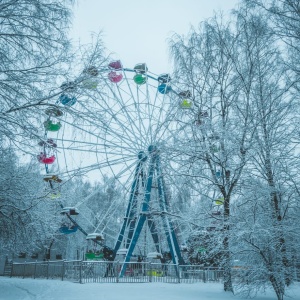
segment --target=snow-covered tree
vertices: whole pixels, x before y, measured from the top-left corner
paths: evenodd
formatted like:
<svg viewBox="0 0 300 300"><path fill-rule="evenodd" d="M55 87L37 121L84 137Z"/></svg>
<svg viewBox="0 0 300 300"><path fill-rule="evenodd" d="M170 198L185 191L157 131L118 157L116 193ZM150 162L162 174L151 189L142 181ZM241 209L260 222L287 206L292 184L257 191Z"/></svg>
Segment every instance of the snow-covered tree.
<svg viewBox="0 0 300 300"><path fill-rule="evenodd" d="M240 217L235 221L237 239L236 248L251 269L247 275L247 285L242 281L241 290L254 291L268 283L272 285L278 299L283 299L285 288L293 281L294 250L297 237L293 233L294 229L291 225L295 214L298 209L295 201L297 194L294 186L295 178L294 174L298 168L297 147L295 143L297 118L294 113L299 109L292 91L293 86L288 75L289 71L286 67L283 56L280 52L274 33L269 27L270 23L266 19L264 15L259 15L248 10L241 9L237 15L239 28L250 37L249 42L253 50L251 57L255 78L251 87L251 112L255 116L256 122L253 142L251 146L251 157L243 175L243 185L241 189L242 196L236 203L239 208L235 214Z"/></svg>
<svg viewBox="0 0 300 300"><path fill-rule="evenodd" d="M177 172L190 177L193 186L197 188L202 197L199 204L204 212L207 199L222 201L221 217L212 209L212 215L224 225L214 226L221 230L215 236L215 240L222 238L222 265L224 269L224 291L233 291L231 276L232 261L237 258L250 259L249 263L253 268L252 278L248 273L247 286L243 280L242 288L255 291L254 283L271 284L280 300L284 296L285 286L291 284L297 237L293 234L290 226L298 208L294 200L297 194L295 175L298 169L296 150L298 118L294 115L298 110L292 90L296 83L284 60L286 56L281 53L277 37L270 26L270 22L261 11L254 13L247 7L241 7L234 15L235 21L227 25L215 18L202 24L198 30L192 29L188 37L175 36L170 43L175 65L175 78L184 90L191 90L193 108L180 119L184 134L179 138L187 158L185 166L182 162ZM262 231L255 233L253 220L262 226ZM263 231L269 238L262 239ZM249 255L237 256L243 251ZM265 205L264 209L260 210L255 208ZM244 220L248 213L249 222ZM211 255L216 255L216 251L211 251ZM247 242L240 237L249 238ZM256 254L249 257L251 251ZM261 263L254 264L255 259Z"/></svg>
<svg viewBox="0 0 300 300"><path fill-rule="evenodd" d="M39 175L38 170L34 164L25 165L20 163L16 154L11 147L5 147L2 143L1 148L1 155L0 166L1 170L0 191L0 224L1 232L0 236L1 242L1 251L13 253L24 252L30 253L42 251L48 239L52 236L55 231L50 224L54 223L55 216L53 206L49 198L47 198L43 192L43 182Z"/></svg>
<svg viewBox="0 0 300 300"><path fill-rule="evenodd" d="M28 143L29 139L37 135L36 122L49 99L53 98L59 91L56 80L60 76L65 75L66 71L65 64L69 63L69 48L70 44L67 37L67 29L70 25L71 5L72 1L66 0L53 1L43 0L5 0L0 2L0 57L1 63L0 86L0 97L1 109L0 114L1 134L16 143L18 147Z"/></svg>
<svg viewBox="0 0 300 300"><path fill-rule="evenodd" d="M239 34L231 30L231 24L224 24L216 18L209 22L205 22L198 31L192 30L186 41L179 36L174 37L170 47L174 57L175 69L175 76L183 90L190 90L192 94L193 107L188 118L183 119L186 123L184 136L187 137L183 148L189 157L185 172L187 176L202 178L202 184L205 188L206 194L202 193L202 197L222 202L222 215L216 218L221 220L223 225L218 227L218 236L223 235L222 263L225 271L224 287L225 291L232 291L230 243L230 204L237 187L243 169L246 163L249 146L252 140L254 119L250 114L250 90L253 78L251 66L244 64L244 54L247 50L248 45L240 42ZM187 133L187 123L191 132Z"/></svg>

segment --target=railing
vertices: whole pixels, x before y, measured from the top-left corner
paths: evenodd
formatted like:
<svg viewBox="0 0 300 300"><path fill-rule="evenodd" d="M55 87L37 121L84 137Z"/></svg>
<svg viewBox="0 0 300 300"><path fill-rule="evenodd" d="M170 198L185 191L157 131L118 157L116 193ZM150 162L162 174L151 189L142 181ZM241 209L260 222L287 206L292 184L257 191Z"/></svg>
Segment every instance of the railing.
<svg viewBox="0 0 300 300"><path fill-rule="evenodd" d="M83 283L94 282L147 282L188 283L214 281L221 281L223 273L221 269L215 268L204 268L194 265L184 265L182 266L170 264L159 264L139 262L134 262L126 263L126 271L124 275L120 277L120 271L123 263L118 262L96 261L41 261L43 262L12 263L11 273L9 276L13 277L30 278L36 278L55 279L66 280Z"/></svg>
<svg viewBox="0 0 300 300"><path fill-rule="evenodd" d="M29 277L33 278L58 279L62 280L67 279L74 281L78 281L80 279L80 275L81 261L45 261L41 262L36 262L12 263L11 273L10 276L13 277L23 277L21 278Z"/></svg>

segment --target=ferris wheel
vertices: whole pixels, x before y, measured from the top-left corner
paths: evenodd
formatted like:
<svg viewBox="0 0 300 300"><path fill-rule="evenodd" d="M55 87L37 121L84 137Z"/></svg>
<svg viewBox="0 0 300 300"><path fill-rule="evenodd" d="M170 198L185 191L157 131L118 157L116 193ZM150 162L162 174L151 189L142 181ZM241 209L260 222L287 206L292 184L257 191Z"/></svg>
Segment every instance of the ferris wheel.
<svg viewBox="0 0 300 300"><path fill-rule="evenodd" d="M190 91L179 90L173 85L170 74L156 74L149 71L145 63L136 64L133 68L125 68L119 60L112 61L103 68L88 66L76 80L63 83L58 101L46 109L47 119L44 123L46 132L55 133L54 137L46 137L39 144L43 149L37 159L46 166L45 182L50 183L52 190L61 183L61 177L68 178L81 175L87 176L91 180L99 181L102 175L107 175L118 181L122 188L122 196L128 203L124 221L120 223L120 231L116 235L116 243L113 250L112 260L119 250L125 250L125 261L129 261L137 244L137 240L142 233L143 227L147 227L152 237L154 249L159 256L163 246L169 248L174 263L183 263L175 226L168 218L168 214L171 210L170 196L168 185L176 184L174 169L180 164L179 154L185 151L186 137L189 128L205 116L195 116L193 109L193 98ZM80 229L91 240L99 243L103 239L100 219L94 233L88 233L73 219L78 213L77 209L85 204L86 198L75 204L74 207L62 207L62 214L66 215L76 226L72 228L61 229L62 233L73 233ZM106 212L106 216L119 207L115 200ZM59 175L52 170L57 156L59 163ZM163 228L166 240L163 244L159 228ZM61 196L57 189L52 197Z"/></svg>

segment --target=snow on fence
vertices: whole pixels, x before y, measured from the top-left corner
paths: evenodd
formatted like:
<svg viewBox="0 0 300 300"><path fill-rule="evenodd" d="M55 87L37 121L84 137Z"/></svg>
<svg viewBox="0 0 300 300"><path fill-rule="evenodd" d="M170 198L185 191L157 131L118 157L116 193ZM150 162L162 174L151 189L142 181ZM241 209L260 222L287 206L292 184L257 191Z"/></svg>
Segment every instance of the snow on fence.
<svg viewBox="0 0 300 300"><path fill-rule="evenodd" d="M13 262L8 276L14 277L56 279L67 280L81 283L96 282L94 283L107 282L154 282L177 283L190 283L197 282L218 281L222 280L223 270L216 268L205 268L194 265L181 265L146 263L142 262L126 263L126 270L123 275L120 275L123 263L118 262L96 261L81 261L55 261L27 262L21 263Z"/></svg>

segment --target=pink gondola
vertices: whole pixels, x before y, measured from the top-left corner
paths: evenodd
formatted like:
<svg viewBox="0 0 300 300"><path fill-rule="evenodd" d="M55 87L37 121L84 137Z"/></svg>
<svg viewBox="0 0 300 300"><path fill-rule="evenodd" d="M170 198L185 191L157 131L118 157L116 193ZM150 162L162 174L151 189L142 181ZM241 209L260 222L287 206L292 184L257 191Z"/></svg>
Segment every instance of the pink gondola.
<svg viewBox="0 0 300 300"><path fill-rule="evenodd" d="M37 158L40 163L49 164L50 164L54 163L55 159L56 159L54 155L53 155L49 157L47 157L45 153L41 152L38 156L37 154Z"/></svg>
<svg viewBox="0 0 300 300"><path fill-rule="evenodd" d="M108 75L109 80L114 83L118 83L119 82L123 79L123 75L120 73L116 73L118 72L111 71Z"/></svg>
<svg viewBox="0 0 300 300"><path fill-rule="evenodd" d="M116 70L121 70L122 68L122 64L120 60L116 60L118 61L114 61L110 62L108 66L109 66L109 68Z"/></svg>

